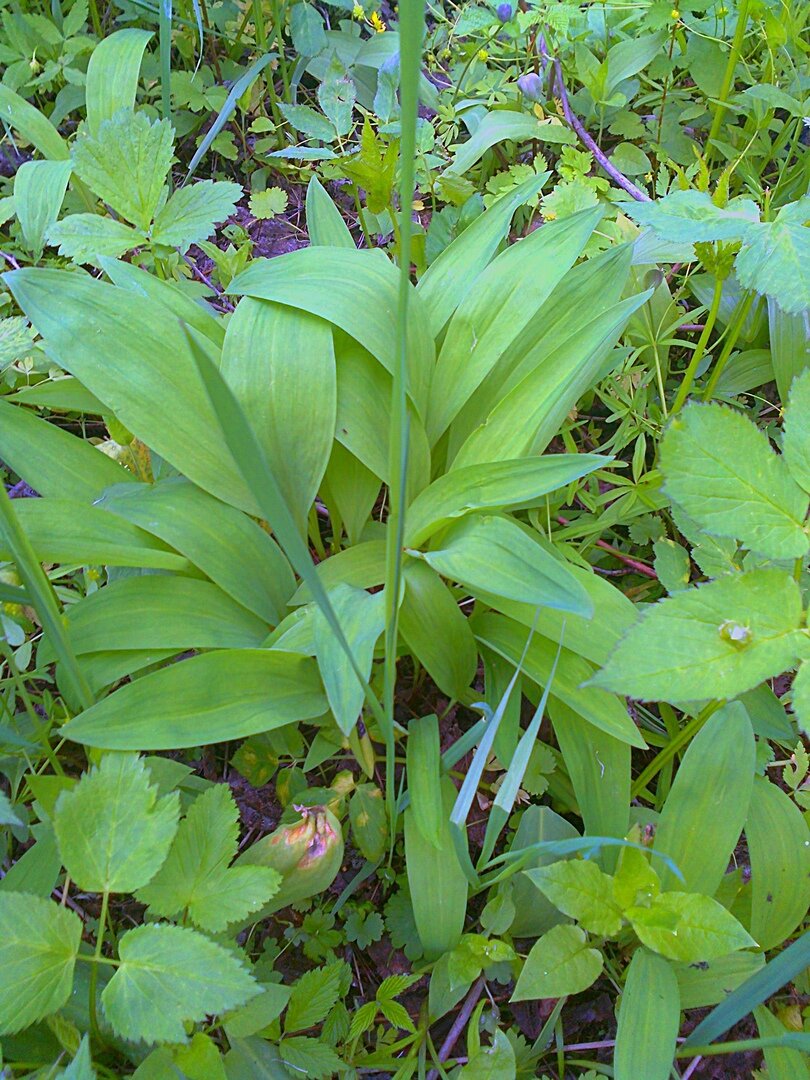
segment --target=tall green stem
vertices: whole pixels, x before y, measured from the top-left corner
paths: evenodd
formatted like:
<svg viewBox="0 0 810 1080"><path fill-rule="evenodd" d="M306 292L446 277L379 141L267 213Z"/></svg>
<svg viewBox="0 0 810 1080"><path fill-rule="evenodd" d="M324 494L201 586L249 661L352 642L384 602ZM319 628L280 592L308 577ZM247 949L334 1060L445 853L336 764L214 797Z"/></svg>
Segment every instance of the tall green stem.
<svg viewBox="0 0 810 1080"><path fill-rule="evenodd" d="M722 297L723 279L716 276L713 297L705 325L681 383L671 410L671 416L676 415L685 402L693 386L699 365L705 354L708 343L716 322Z"/></svg>
<svg viewBox="0 0 810 1080"><path fill-rule="evenodd" d="M731 323L728 329L728 335L724 343L722 351L719 356L703 394L704 400L711 400L720 377L736 344L755 297L754 291L749 291L740 302L736 309Z"/></svg>
<svg viewBox="0 0 810 1080"><path fill-rule="evenodd" d="M719 134L727 107L727 102L733 83L734 75L741 51L747 25L750 0L739 0L737 24L715 109L711 127L707 141L705 158L708 166L713 153L713 142Z"/></svg>
<svg viewBox="0 0 810 1080"><path fill-rule="evenodd" d="M89 981L89 996L88 1005L91 1031L96 1040L102 1041L102 1038L98 1021L96 1000L97 988L98 965L102 955L102 950L106 924L109 899L109 893L106 889L102 895L102 902L96 937L96 945L94 953L94 962L91 966Z"/></svg>

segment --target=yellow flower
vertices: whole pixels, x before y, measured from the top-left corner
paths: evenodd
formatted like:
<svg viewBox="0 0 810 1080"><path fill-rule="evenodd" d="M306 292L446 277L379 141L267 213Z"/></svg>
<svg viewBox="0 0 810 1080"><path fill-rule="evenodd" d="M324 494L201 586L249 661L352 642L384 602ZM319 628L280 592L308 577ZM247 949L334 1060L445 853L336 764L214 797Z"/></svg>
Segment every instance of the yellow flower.
<svg viewBox="0 0 810 1080"><path fill-rule="evenodd" d="M12 617L20 617L23 613L23 607L20 603L4 602L2 608L3 613Z"/></svg>
<svg viewBox="0 0 810 1080"><path fill-rule="evenodd" d="M365 14L364 8L359 4L356 3L353 8L352 13L352 17L356 20L360 20L364 18Z"/></svg>
<svg viewBox="0 0 810 1080"><path fill-rule="evenodd" d="M556 211L550 210L543 210L543 219L547 222L556 220L557 216Z"/></svg>
<svg viewBox="0 0 810 1080"><path fill-rule="evenodd" d="M489 57L487 50L482 48L477 52L477 58L482 62L486 62Z"/></svg>
<svg viewBox="0 0 810 1080"><path fill-rule="evenodd" d="M670 13L670 18L674 21L678 21L680 18L680 13L678 9L673 8Z"/></svg>
<svg viewBox="0 0 810 1080"><path fill-rule="evenodd" d="M369 21L371 26L378 33L383 33L386 29L385 24L377 12L373 12L370 17Z"/></svg>

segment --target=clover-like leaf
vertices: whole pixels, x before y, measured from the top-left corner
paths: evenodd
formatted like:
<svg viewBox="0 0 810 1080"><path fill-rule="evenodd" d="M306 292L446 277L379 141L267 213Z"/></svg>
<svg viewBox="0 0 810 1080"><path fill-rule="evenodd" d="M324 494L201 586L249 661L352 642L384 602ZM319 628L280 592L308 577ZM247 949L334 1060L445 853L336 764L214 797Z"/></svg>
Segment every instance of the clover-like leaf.
<svg viewBox="0 0 810 1080"><path fill-rule="evenodd" d="M214 932L224 930L228 924L241 921L251 913L258 910L277 892L281 882L281 874L269 867L257 866L229 867L238 850L238 809L227 784L215 784L196 799L179 827L167 859L150 883L138 891L138 900L149 905L151 913L170 918L186 910L192 922L200 928Z"/></svg>
<svg viewBox="0 0 810 1080"><path fill-rule="evenodd" d="M177 829L180 796L175 792L158 800L158 789L150 784L150 774L137 754L112 753L104 756L98 766L93 766L72 790L62 791L55 808L54 825L62 863L79 889L94 892L133 892L147 883L164 862Z"/></svg>

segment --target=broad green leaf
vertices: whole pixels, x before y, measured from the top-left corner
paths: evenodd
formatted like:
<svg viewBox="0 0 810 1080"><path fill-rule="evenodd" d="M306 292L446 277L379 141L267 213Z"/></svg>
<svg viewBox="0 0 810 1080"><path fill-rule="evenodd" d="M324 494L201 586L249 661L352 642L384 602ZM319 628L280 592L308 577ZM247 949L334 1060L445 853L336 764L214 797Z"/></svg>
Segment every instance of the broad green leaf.
<svg viewBox="0 0 810 1080"><path fill-rule="evenodd" d="M700 894L670 891L655 897L648 906L631 907L624 913L644 945L665 957L685 962L700 962L725 955L736 950L753 947L757 944L734 917L721 904L707 896Z"/></svg>
<svg viewBox="0 0 810 1080"><path fill-rule="evenodd" d="M61 731L72 741L106 749L148 748L154 750L199 746L244 737L322 715L327 707L313 659L279 650L241 649L221 650L197 656L138 679L68 721Z"/></svg>
<svg viewBox="0 0 810 1080"><path fill-rule="evenodd" d="M551 698L552 709L555 699L559 699L590 724L622 742L642 748L647 745L627 712L625 704L618 698L595 688L582 685L591 677L592 667L586 661L563 648L556 671ZM526 640L526 629L516 622L495 613L490 612L472 617L472 628L478 640L509 660L513 665L518 663ZM535 634L522 665L524 673L540 686L545 686L550 678L557 650L556 644Z"/></svg>
<svg viewBox="0 0 810 1080"><path fill-rule="evenodd" d="M288 1076L304 1072L314 1080L327 1080L342 1068L344 1063L333 1048L318 1038L306 1036L283 1037L278 1046L279 1058Z"/></svg>
<svg viewBox="0 0 810 1080"><path fill-rule="evenodd" d="M87 503L93 502L107 486L128 482L136 483L136 478L116 462L85 441L74 436L25 409L0 400L0 455L5 463L41 495L78 500Z"/></svg>
<svg viewBox="0 0 810 1080"><path fill-rule="evenodd" d="M751 867L752 910L750 929L752 935L764 950L777 947L791 935L801 923L810 905L810 829L801 811L781 789L763 777L756 777L745 826Z"/></svg>
<svg viewBox="0 0 810 1080"><path fill-rule="evenodd" d="M112 282L120 288L143 295L165 307L187 325L213 342L215 346L222 347L226 329L211 309L193 299L171 280L165 281L133 264L100 256L98 262Z"/></svg>
<svg viewBox="0 0 810 1080"><path fill-rule="evenodd" d="M151 879L165 860L176 831L179 813L179 796L176 792L158 799L156 787L150 784L150 775L142 760L132 754L107 754L85 774L73 789L64 791L58 799L54 816L54 825L63 865L79 888L91 892L133 892Z"/></svg>
<svg viewBox="0 0 810 1080"><path fill-rule="evenodd" d="M607 78L606 76L604 98L608 99L620 83L641 71L658 55L666 39L666 32L660 31L654 34L642 35L634 35L613 45L608 51L606 58Z"/></svg>
<svg viewBox="0 0 810 1080"><path fill-rule="evenodd" d="M267 636L269 626L234 601L212 583L196 579L163 575L149 575L127 578L111 583L69 607L67 614L72 644L77 654L118 650L181 650L189 649L259 647ZM49 649L39 653L39 664L52 662L53 656Z"/></svg>
<svg viewBox="0 0 810 1080"><path fill-rule="evenodd" d="M616 870L613 879L613 894L616 902L622 910L634 906L643 906L660 893L660 877L651 864L647 854L635 847L623 847L620 851Z"/></svg>
<svg viewBox="0 0 810 1080"><path fill-rule="evenodd" d="M485 463L455 470L440 476L417 496L408 507L405 530L405 544L412 547L419 547L436 531L453 520L474 510L485 509L517 509L537 505L545 494L566 486L573 481L598 469L607 467L612 459L598 455L584 454L550 454L545 456Z"/></svg>
<svg viewBox="0 0 810 1080"><path fill-rule="evenodd" d="M256 1034L277 1019L287 1004L292 991L291 987L275 983L261 985L261 994L251 999L247 1004L232 1012L223 1020L223 1027L230 1042Z"/></svg>
<svg viewBox="0 0 810 1080"><path fill-rule="evenodd" d="M654 850L669 856L682 872L684 879L679 879L665 864L660 868L663 887L715 895L739 840L748 813L754 775L756 749L753 731L744 706L734 701L714 713L686 750L656 826Z"/></svg>
<svg viewBox="0 0 810 1080"><path fill-rule="evenodd" d="M460 1080L508 1080L516 1076L516 1059L515 1050L504 1031L498 1028L494 1034L491 1047L481 1048L463 1067L458 1075Z"/></svg>
<svg viewBox="0 0 810 1080"><path fill-rule="evenodd" d="M750 225L759 221L759 209L751 200L742 198L731 200L726 208L717 207L707 192L689 190L674 192L661 199L649 203L627 202L619 204L621 210L640 224L650 226L663 239L673 242L685 241L689 243L739 239Z"/></svg>
<svg viewBox="0 0 810 1080"><path fill-rule="evenodd" d="M641 948L634 953L627 974L621 1005L613 1062L616 1080L669 1080L671 1073L680 1023L680 1003L677 979L670 963L660 957Z"/></svg>
<svg viewBox="0 0 810 1080"><path fill-rule="evenodd" d="M325 116L309 106L303 105L294 105L281 103L279 107L284 117L296 131L310 138L318 139L323 142L332 142L336 137L336 132L333 123Z"/></svg>
<svg viewBox="0 0 810 1080"><path fill-rule="evenodd" d="M62 1080L96 1080L97 1074L93 1067L90 1049L89 1035L85 1034L82 1038L79 1048L72 1060L62 1074Z"/></svg>
<svg viewBox="0 0 810 1080"><path fill-rule="evenodd" d="M233 214L235 207L243 192L240 185L232 182L203 180L178 189L156 215L152 232L153 243L179 248L183 252L192 244L205 240L212 234L215 226Z"/></svg>
<svg viewBox="0 0 810 1080"><path fill-rule="evenodd" d="M197 927L212 932L224 931L229 923L241 922L252 912L259 910L278 889L281 879L278 872L269 867L257 866L228 867L238 850L238 809L228 785L220 783L212 786L195 800L180 825L166 860L151 881L137 892L139 901L148 905L151 913L171 919L184 912Z"/></svg>
<svg viewBox="0 0 810 1080"><path fill-rule="evenodd" d="M133 248L143 245L146 239L145 233L117 220L91 213L69 215L48 228L48 242L59 247L59 254L81 264L96 263L99 257L110 257L117 258Z"/></svg>
<svg viewBox="0 0 810 1080"><path fill-rule="evenodd" d="M229 322L223 348L221 371L251 423L289 507L303 534L309 511L326 469L334 439L336 408L336 368L330 324L295 308L244 296Z"/></svg>
<svg viewBox="0 0 810 1080"><path fill-rule="evenodd" d="M795 222L777 215L776 220L749 226L743 236L743 244L735 262L736 275L743 288L757 292L775 300L786 313L799 316L810 308L810 284L806 270L810 256L810 230L800 222Z"/></svg>
<svg viewBox="0 0 810 1080"><path fill-rule="evenodd" d="M64 160L69 158L70 152L67 144L49 119L39 110L15 92L10 86L0 83L0 116L5 124L15 129L29 142L47 158L51 160Z"/></svg>
<svg viewBox="0 0 810 1080"><path fill-rule="evenodd" d="M426 669L441 691L452 698L463 700L468 694L477 666L477 648L468 620L462 613L452 593L433 570L420 561L407 560L404 570L405 592L399 612L399 630L406 645L413 655Z"/></svg>
<svg viewBox="0 0 810 1080"><path fill-rule="evenodd" d="M383 584L385 580L385 540L368 540L348 547L317 564L316 573L321 583L327 591L342 583L361 589L368 589ZM311 603L313 597L307 583L302 583L289 601L291 606Z"/></svg>
<svg viewBox="0 0 810 1080"><path fill-rule="evenodd" d="M794 679L791 689L792 693L792 706L796 722L801 732L807 735L810 731L810 663L805 662L800 665Z"/></svg>
<svg viewBox="0 0 810 1080"><path fill-rule="evenodd" d="M14 199L15 209L22 231L25 243L37 260L41 256L46 234L58 216L72 170L70 161L25 161L18 169L14 178Z"/></svg>
<svg viewBox="0 0 810 1080"><path fill-rule="evenodd" d="M183 571L189 569L187 560L147 533L126 521L94 506L87 506L83 500L47 498L20 500L15 512L39 559L46 562L77 563L81 565L108 565ZM8 549L0 533L0 551Z"/></svg>
<svg viewBox="0 0 810 1080"><path fill-rule="evenodd" d="M396 366L396 316L399 276L397 270L382 253L333 248L311 247L297 250L271 260L257 259L230 283L228 292L235 295L246 295L300 308L338 326L362 345L392 374ZM427 316L417 296L409 296L408 345L408 390L417 408L422 413L426 404L428 384L434 363L434 347Z"/></svg>
<svg viewBox="0 0 810 1080"><path fill-rule="evenodd" d="M258 509L227 449L180 323L163 304L74 272L28 268L6 275L4 280L43 337L54 360L76 377L114 412L118 420L160 456L164 457L200 486L233 505L255 514ZM87 336L92 336L93 349L86 348Z"/></svg>
<svg viewBox="0 0 810 1080"><path fill-rule="evenodd" d="M547 298L580 254L602 214L601 208L579 214L534 231L524 240L510 246L486 268L455 312L450 322L438 357L430 390L427 425L430 442L434 445L513 340ZM522 287L514 288L519 279Z"/></svg>
<svg viewBox="0 0 810 1080"><path fill-rule="evenodd" d="M349 807L353 838L362 855L374 865L384 857L388 836L388 818L382 791L376 784L368 783L357 786L352 796Z"/></svg>
<svg viewBox="0 0 810 1080"><path fill-rule="evenodd" d="M588 946L586 933L577 926L567 924L553 927L536 942L529 953L519 977L511 1001L520 1001L562 997L578 993L590 987L602 972L603 958L599 951Z"/></svg>
<svg viewBox="0 0 810 1080"><path fill-rule="evenodd" d="M796 1049L771 1045L763 1048L768 1080L810 1080L810 1070L808 1066L808 1055ZM787 1029L768 1007L761 1005L753 1010L760 1036L764 1038L786 1039L789 1033Z"/></svg>
<svg viewBox="0 0 810 1080"><path fill-rule="evenodd" d="M435 570L450 580L459 582L475 595L480 588L491 594L540 606L546 606L587 616L592 611L589 597L576 579L568 573L566 565L552 557L515 522L505 517L476 514L471 514L450 527L441 539L442 547L419 554Z"/></svg>
<svg viewBox="0 0 810 1080"><path fill-rule="evenodd" d="M682 1009L702 1008L715 1005L724 1000L735 989L764 966L764 955L750 952L739 952L703 962L699 965L675 962L671 962L679 986L681 1005Z"/></svg>
<svg viewBox="0 0 810 1080"><path fill-rule="evenodd" d="M785 412L784 429L784 459L792 477L805 491L810 492L810 370L806 370L797 377L792 385L789 403Z"/></svg>
<svg viewBox="0 0 810 1080"><path fill-rule="evenodd" d="M47 899L55 888L62 868L52 824L41 823L30 828L36 842L18 858L0 881L0 894L7 892L30 893Z"/></svg>
<svg viewBox="0 0 810 1080"><path fill-rule="evenodd" d="M759 1004L768 999L810 965L810 932L807 932L782 951L773 959L740 985L706 1017L698 1025L687 1037L683 1044L684 1048L708 1044L718 1038Z"/></svg>
<svg viewBox="0 0 810 1080"><path fill-rule="evenodd" d="M543 358L543 362L526 376L498 402L482 424L469 433L452 461L451 469L542 453L558 431L563 421L580 398L619 361L619 354L611 354L628 319L650 297L648 291L612 306L581 326Z"/></svg>
<svg viewBox="0 0 810 1080"><path fill-rule="evenodd" d="M412 719L409 723L406 747L407 761L407 777L411 811L414 824L424 840L438 849L441 845L443 810L440 761L441 753L438 720L435 713L424 717Z"/></svg>
<svg viewBox="0 0 810 1080"><path fill-rule="evenodd" d="M260 987L236 955L193 930L178 926L159 924L141 926L124 934L119 943L120 965L101 995L104 1016L118 1036L134 1041L183 1043L187 1041L184 1021L200 1022L208 1015L217 1015L241 1005L260 992Z"/></svg>
<svg viewBox="0 0 810 1080"><path fill-rule="evenodd" d="M321 52L327 45L327 41L323 17L317 9L312 4L305 2L294 6L291 12L290 19L291 34L294 48L301 56L314 56Z"/></svg>
<svg viewBox="0 0 810 1080"><path fill-rule="evenodd" d="M791 476L785 464L772 450L767 435L739 413L723 406L692 404L672 421L661 444L661 468L665 481L665 492L687 513L713 535L738 539L748 548L775 559L797 558L805 554L810 543L804 524L810 500Z"/></svg>
<svg viewBox="0 0 810 1080"><path fill-rule="evenodd" d="M380 490L380 479L341 444L335 440L325 475L321 493L325 504L342 519L350 544L358 544Z"/></svg>
<svg viewBox="0 0 810 1080"><path fill-rule="evenodd" d="M527 875L527 870L548 865L560 857L541 848L530 855L525 869L514 875L511 880L511 895L515 910L515 916L510 927L511 934L515 937L538 937L553 926L565 921L564 917L551 903ZM531 804L523 811L509 851L516 852L540 843L574 839L580 836L573 825L548 807Z"/></svg>
<svg viewBox="0 0 810 1080"><path fill-rule="evenodd" d="M0 966L3 976L0 986L0 1033L7 1035L20 1031L64 1006L71 994L74 966L82 939L82 922L76 914L48 899L21 892L1 891L0 896Z"/></svg>
<svg viewBox="0 0 810 1080"><path fill-rule="evenodd" d="M530 113L507 110L493 110L485 115L470 138L456 149L453 160L445 173L450 174L464 174L493 146L507 140L521 142L532 140L547 141L554 143L572 143L576 141L574 134L558 120L539 121Z"/></svg>
<svg viewBox="0 0 810 1080"><path fill-rule="evenodd" d="M130 110L134 108L141 62L146 45L154 35L149 31L127 28L118 31L102 39L93 50L88 64L86 89L87 123L91 135L97 135L103 121L111 119L120 110Z"/></svg>
<svg viewBox="0 0 810 1080"><path fill-rule="evenodd" d="M98 501L98 505L159 538L186 557L224 591L267 623L275 626L280 620L296 584L291 568L273 538L248 516L209 495L183 478L175 477L147 486L109 489ZM234 551L239 551L239 559L234 558Z"/></svg>
<svg viewBox="0 0 810 1080"><path fill-rule="evenodd" d="M532 177L498 199L490 209L482 214L445 249L420 278L416 288L429 313L431 332L437 338L448 319L476 282L505 237L516 209L535 196L548 178L547 172Z"/></svg>
<svg viewBox="0 0 810 1080"><path fill-rule="evenodd" d="M145 113L132 113L123 109L101 123L95 136L87 133L79 137L73 147L73 164L76 174L110 207L138 228L147 230L159 205L173 155L173 130L166 120L158 120L151 123Z"/></svg>
<svg viewBox="0 0 810 1080"><path fill-rule="evenodd" d="M467 878L459 862L449 822L449 818L456 798L456 789L449 777L442 780L442 819L438 847L424 837L416 822L412 808L406 809L404 815L406 865L414 916L420 940L428 958L435 958L453 948L458 942L463 931L468 892Z"/></svg>
<svg viewBox="0 0 810 1080"><path fill-rule="evenodd" d="M592 680L592 684L643 699L660 699L674 702L735 697L792 666L803 651L801 598L797 584L789 574L776 570L757 570L691 588L652 606L625 636L604 667Z"/></svg>
<svg viewBox="0 0 810 1080"><path fill-rule="evenodd" d="M574 919L587 931L602 937L615 937L622 925L622 913L614 899L612 878L601 871L594 862L587 860L562 860L545 867L525 871L526 875L560 911Z"/></svg>
<svg viewBox="0 0 810 1080"><path fill-rule="evenodd" d="M770 297L768 303L769 342L772 365L781 401L786 403L794 378L810 367L810 335L807 331L807 314L789 315ZM799 479L795 472L794 478Z"/></svg>
<svg viewBox="0 0 810 1080"><path fill-rule="evenodd" d="M340 212L317 177L313 175L309 181L306 194L306 222L311 244L317 246L355 248L355 242Z"/></svg>
<svg viewBox="0 0 810 1080"><path fill-rule="evenodd" d="M314 634L317 660L330 708L341 731L347 736L354 728L362 710L365 693L323 612L318 607L314 616ZM382 593L373 594L342 584L329 591L329 599L359 668L366 680L370 677L375 645L384 628L385 618Z"/></svg>

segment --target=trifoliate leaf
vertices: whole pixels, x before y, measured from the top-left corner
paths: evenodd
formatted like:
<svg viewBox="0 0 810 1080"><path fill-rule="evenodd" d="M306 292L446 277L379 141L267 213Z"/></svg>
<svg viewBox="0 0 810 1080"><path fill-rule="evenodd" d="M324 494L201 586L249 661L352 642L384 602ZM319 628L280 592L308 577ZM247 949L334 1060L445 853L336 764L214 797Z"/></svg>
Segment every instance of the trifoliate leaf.
<svg viewBox="0 0 810 1080"><path fill-rule="evenodd" d="M802 609L799 587L789 574L776 570L759 570L726 577L683 591L650 607L617 646L605 666L589 683L640 699L679 702L735 697L791 667L802 652L805 640L800 632Z"/></svg>
<svg viewBox="0 0 810 1080"><path fill-rule="evenodd" d="M0 370L13 363L30 355L34 348L35 332L29 324L27 319L21 316L14 316L0 320Z"/></svg>
<svg viewBox="0 0 810 1080"><path fill-rule="evenodd" d="M303 1031L319 1023L324 1019L339 997L344 964L339 961L323 967L311 970L300 977L294 985L285 1017L284 1027L286 1032Z"/></svg>
<svg viewBox="0 0 810 1080"><path fill-rule="evenodd" d="M277 892L281 882L281 875L272 868L259 866L228 867L238 850L238 809L227 784L215 784L195 800L179 827L167 859L151 882L138 892L138 900L149 905L151 912L169 919L186 910L194 925L212 932L224 930L229 923L240 922L252 912L257 911Z"/></svg>
<svg viewBox="0 0 810 1080"><path fill-rule="evenodd" d="M50 227L48 234L49 244L58 245L60 255L71 258L78 263L94 262L98 256L108 256L116 258L128 251L143 244L146 240L145 234L122 222L95 214L84 213L67 216Z"/></svg>
<svg viewBox="0 0 810 1080"><path fill-rule="evenodd" d="M271 220L278 214L283 213L288 204L288 195L284 190L278 187L272 187L252 194L249 201L249 208L252 215L259 220Z"/></svg>
<svg viewBox="0 0 810 1080"><path fill-rule="evenodd" d="M531 880L561 912L577 920L584 929L604 937L616 936L622 924L621 911L614 899L613 879L602 871L594 862L585 860L562 860L545 867L527 870L526 874Z"/></svg>
<svg viewBox="0 0 810 1080"><path fill-rule="evenodd" d="M117 213L139 228L147 230L159 206L172 159L174 131L167 120L159 120L151 123L145 113L123 109L110 119L102 122L95 138L86 133L78 138L73 149L74 170L81 180Z"/></svg>
<svg viewBox="0 0 810 1080"><path fill-rule="evenodd" d="M237 183L205 180L177 190L156 217L152 234L153 242L167 246L176 247L184 251L192 244L208 238L213 233L215 224L226 220L234 211L236 204L242 195L242 188Z"/></svg>
<svg viewBox="0 0 810 1080"><path fill-rule="evenodd" d="M756 943L733 915L717 901L701 893L664 892L653 899L649 906L628 908L625 913L643 944L654 951L671 959L691 963L709 960L744 948L755 947Z"/></svg>
<svg viewBox="0 0 810 1080"><path fill-rule="evenodd" d="M19 1031L61 1008L70 996L73 980L73 969L81 941L82 922L73 912L51 901L30 894L0 891L0 1034L5 1035Z"/></svg>
<svg viewBox="0 0 810 1080"><path fill-rule="evenodd" d="M603 958L599 951L588 946L585 932L577 926L567 924L556 926L539 938L528 955L511 1000L518 1001L557 997L578 993L588 988L597 979L603 968Z"/></svg>
<svg viewBox="0 0 810 1080"><path fill-rule="evenodd" d="M735 269L738 280L743 287L773 298L785 313L798 315L810 307L810 275L806 272L810 261L810 229L801 224L778 218L771 222L764 222L750 227L744 234L742 247L736 259Z"/></svg>
<svg viewBox="0 0 810 1080"><path fill-rule="evenodd" d="M798 558L806 552L810 543L804 524L810 500L790 474L784 461L773 451L765 434L743 416L724 406L691 404L670 425L661 444L661 470L664 476L666 493L711 535L739 539L745 547L774 559Z"/></svg>
<svg viewBox="0 0 810 1080"><path fill-rule="evenodd" d="M112 753L104 756L98 766L93 766L73 789L62 793L56 804L54 826L63 865L80 889L93 892L133 892L150 881L164 861L176 831L179 812L179 796L176 792L157 800L157 788L150 785L150 774L137 754Z"/></svg>
<svg viewBox="0 0 810 1080"><path fill-rule="evenodd" d="M123 1038L148 1042L186 1043L187 1039L184 1023L202 1021L206 1015L217 1015L239 1006L261 992L261 988L237 956L195 931L184 927L160 924L140 926L122 936L119 946L120 965L101 996L105 1016L115 1032Z"/></svg>

